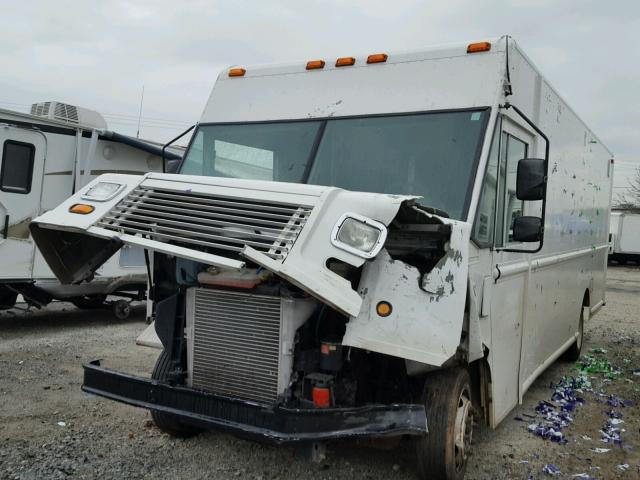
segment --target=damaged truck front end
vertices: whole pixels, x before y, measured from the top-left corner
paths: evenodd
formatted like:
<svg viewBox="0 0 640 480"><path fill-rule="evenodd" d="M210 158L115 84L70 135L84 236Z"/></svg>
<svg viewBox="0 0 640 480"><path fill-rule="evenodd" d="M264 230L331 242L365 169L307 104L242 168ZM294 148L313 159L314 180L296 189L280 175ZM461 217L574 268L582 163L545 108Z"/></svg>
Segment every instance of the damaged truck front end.
<svg viewBox="0 0 640 480"><path fill-rule="evenodd" d="M93 362L85 365L84 391L152 410L157 425L173 434L186 435L202 428L220 428L278 443L351 437L424 436L428 431L423 374L456 362L463 328L467 278L469 226L423 206L414 197L350 192L336 188L185 176L148 174L144 177L105 175L93 183L119 183L119 194L104 203L89 202L79 194L31 224L32 233L49 264L63 282L80 282L90 278L91 272L125 243L147 249L156 332L163 349L151 379L116 372ZM94 207L89 214L71 213L79 203Z"/></svg>

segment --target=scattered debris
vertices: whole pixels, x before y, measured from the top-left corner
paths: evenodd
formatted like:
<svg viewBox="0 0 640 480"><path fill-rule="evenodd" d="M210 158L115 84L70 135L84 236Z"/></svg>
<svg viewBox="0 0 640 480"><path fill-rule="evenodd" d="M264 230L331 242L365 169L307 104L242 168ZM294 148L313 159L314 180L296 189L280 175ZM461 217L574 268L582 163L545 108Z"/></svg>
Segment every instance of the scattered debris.
<svg viewBox="0 0 640 480"><path fill-rule="evenodd" d="M606 453L610 451L610 449L600 448L592 448L591 451L597 453Z"/></svg>
<svg viewBox="0 0 640 480"><path fill-rule="evenodd" d="M560 469L556 466L553 464L545 464L545 465L542 470L544 474L556 476L554 475L560 475L561 473Z"/></svg>
<svg viewBox="0 0 640 480"><path fill-rule="evenodd" d="M58 421L57 424L57 425L61 427L65 427L66 426L66 422L62 421Z"/></svg>

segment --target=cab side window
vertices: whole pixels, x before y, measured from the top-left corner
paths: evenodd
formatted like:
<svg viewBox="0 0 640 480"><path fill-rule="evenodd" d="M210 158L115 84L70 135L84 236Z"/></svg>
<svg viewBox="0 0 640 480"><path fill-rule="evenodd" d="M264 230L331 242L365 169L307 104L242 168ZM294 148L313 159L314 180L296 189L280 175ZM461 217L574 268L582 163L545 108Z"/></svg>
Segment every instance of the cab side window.
<svg viewBox="0 0 640 480"><path fill-rule="evenodd" d="M478 206L472 238L476 244L482 248L488 247L493 244L494 234L496 199L498 192L499 185L498 176L498 167L500 155L500 133L501 129L498 126L492 140L490 151L481 194Z"/></svg>
<svg viewBox="0 0 640 480"><path fill-rule="evenodd" d="M502 193L499 198L499 203L497 211L498 225L496 236L496 245L502 246L513 241L513 225L515 218L523 215L524 205L523 201L516 198L516 184L517 166L520 159L526 158L529 145L508 133L503 133L502 142L503 146L502 150L503 154L500 164L500 179L502 186Z"/></svg>
<svg viewBox="0 0 640 480"><path fill-rule="evenodd" d="M28 194L31 190L35 153L35 146L32 144L10 140L6 140L3 145L2 158L0 170L0 190L6 192L22 194Z"/></svg>

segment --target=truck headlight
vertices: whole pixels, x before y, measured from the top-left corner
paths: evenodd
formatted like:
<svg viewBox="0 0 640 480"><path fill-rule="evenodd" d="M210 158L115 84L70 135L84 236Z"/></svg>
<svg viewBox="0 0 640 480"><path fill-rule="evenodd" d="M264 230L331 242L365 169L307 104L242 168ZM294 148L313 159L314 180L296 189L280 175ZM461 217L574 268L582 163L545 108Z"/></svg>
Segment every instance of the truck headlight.
<svg viewBox="0 0 640 480"><path fill-rule="evenodd" d="M114 197L124 188L123 184L108 182L99 182L85 192L82 197L84 199L98 201L108 201Z"/></svg>
<svg viewBox="0 0 640 480"><path fill-rule="evenodd" d="M343 250L367 259L375 257L379 252L384 244L387 234L387 228L381 223L355 213L345 213L340 217L333 230L331 240L333 245Z"/></svg>

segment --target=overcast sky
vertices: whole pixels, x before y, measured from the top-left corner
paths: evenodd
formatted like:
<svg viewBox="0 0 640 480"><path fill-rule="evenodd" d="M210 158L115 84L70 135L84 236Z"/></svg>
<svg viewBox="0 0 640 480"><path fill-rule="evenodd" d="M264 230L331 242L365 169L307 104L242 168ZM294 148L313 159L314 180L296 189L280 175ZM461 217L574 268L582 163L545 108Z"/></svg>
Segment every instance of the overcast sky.
<svg viewBox="0 0 640 480"><path fill-rule="evenodd" d="M141 91L145 87L141 137L165 141L197 121L219 71L230 64L268 63L417 48L436 44L474 41L509 34L515 38L559 92L616 155L616 187L626 185L625 178L640 161L640 0L593 1L589 0L470 1L390 0L277 0L181 1L170 0L52 1L5 2L0 20L4 36L1 43L0 107L24 111L32 102L58 100L97 110L104 115L111 129L135 136Z"/></svg>

